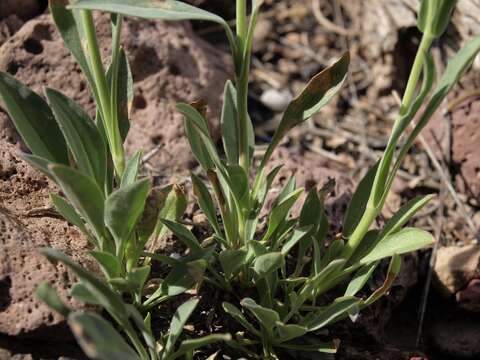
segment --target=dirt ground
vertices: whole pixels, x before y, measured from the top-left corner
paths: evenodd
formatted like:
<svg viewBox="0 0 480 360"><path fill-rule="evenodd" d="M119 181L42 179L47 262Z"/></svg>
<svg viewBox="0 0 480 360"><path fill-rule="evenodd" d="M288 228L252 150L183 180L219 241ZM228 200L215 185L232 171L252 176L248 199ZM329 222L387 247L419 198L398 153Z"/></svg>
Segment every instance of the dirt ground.
<svg viewBox="0 0 480 360"><path fill-rule="evenodd" d="M299 184L307 186L320 185L333 176L343 187L340 193L347 194L381 155L398 109L398 95L404 88L420 36L415 27L414 0L268 0L259 21L255 40L249 101L259 152L263 151L280 119L281 111L311 77L347 50L351 51L352 61L348 82L341 94L318 115L288 135L273 160L284 162L289 171L296 174ZM437 284L442 277L434 271L437 252L441 255L443 249L470 245L472 254L477 254L480 222L480 129L479 72L474 66L425 130L404 162L382 216L387 219L406 201L418 195L434 193L438 195L415 219L411 224L432 232L438 241L434 249L404 257L402 274L387 297L363 313L357 323L342 323L333 330L342 340L342 345L335 359L474 359L480 357L480 287L476 281L480 276L478 267L463 283L446 295ZM448 58L476 30L480 33L480 3L476 0L461 1L453 24L449 28L445 37L435 43L434 56L438 70L444 68ZM193 32L207 42L220 54L227 46L221 28L207 23L194 23ZM27 15L0 18L0 43L6 42L22 25ZM232 19L234 9L230 1L218 0L190 0L190 2ZM7 348L9 354L22 353L25 349L20 340L0 335L0 348ZM142 98L155 102L155 95L150 96L154 82L150 79L149 85L141 88L141 97L136 97L139 117L142 113ZM203 80L185 95L201 93L209 85ZM147 171L165 181L152 164L147 160ZM369 285L373 290L381 281L382 268ZM54 358L52 352L44 351L30 358ZM341 205L331 209L337 218L341 219ZM149 140L150 151L157 151L158 143ZM188 158L182 158L182 163L194 168L194 163ZM478 18L472 13L472 9L478 10ZM180 170L177 178L185 178ZM74 349L72 357L79 358ZM205 80L214 78L207 74Z"/></svg>

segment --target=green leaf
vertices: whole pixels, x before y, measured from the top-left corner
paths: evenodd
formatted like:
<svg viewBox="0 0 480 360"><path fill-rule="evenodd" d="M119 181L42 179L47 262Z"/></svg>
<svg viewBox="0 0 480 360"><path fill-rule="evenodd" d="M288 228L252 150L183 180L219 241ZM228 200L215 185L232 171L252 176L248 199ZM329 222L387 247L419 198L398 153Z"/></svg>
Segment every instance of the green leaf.
<svg viewBox="0 0 480 360"><path fill-rule="evenodd" d="M41 282L36 288L36 296L45 303L51 308L66 318L71 311L71 310L60 298L58 294L54 288L50 284L46 282Z"/></svg>
<svg viewBox="0 0 480 360"><path fill-rule="evenodd" d="M280 322L277 322L276 327L279 337L273 341L277 344L283 343L297 338L301 337L307 333L307 328L303 326L294 324L284 324Z"/></svg>
<svg viewBox="0 0 480 360"><path fill-rule="evenodd" d="M271 155L274 149L279 143L285 134L290 130L315 114L333 98L340 90L346 79L350 60L349 52L345 52L339 60L312 78L300 95L289 104L277 129L267 150L262 163L265 163Z"/></svg>
<svg viewBox="0 0 480 360"><path fill-rule="evenodd" d="M214 168L214 165L218 165L220 162L216 148L210 135L207 122L203 115L196 108L191 105L183 103L177 104L177 109L184 117L185 131L193 153L195 157L205 171L207 171Z"/></svg>
<svg viewBox="0 0 480 360"><path fill-rule="evenodd" d="M87 175L96 180L99 186L103 186L105 181L106 170L106 147L104 142L94 123L82 108L72 100L59 92L47 88L45 92L54 114L79 169L83 174Z"/></svg>
<svg viewBox="0 0 480 360"><path fill-rule="evenodd" d="M365 212L375 178L379 162L374 167L370 168L358 185L350 202L343 221L343 229L342 234L344 238L348 239L352 235L361 219L364 212Z"/></svg>
<svg viewBox="0 0 480 360"><path fill-rule="evenodd" d="M126 342L111 324L95 313L77 312L69 314L68 322L78 342L86 354L92 359L107 360L115 359L130 360L141 360L136 353Z"/></svg>
<svg viewBox="0 0 480 360"><path fill-rule="evenodd" d="M180 306L175 313L171 322L169 332L165 346L165 354L167 355L172 353L174 349L175 344L181 334L186 323L198 304L200 299L196 298L192 298Z"/></svg>
<svg viewBox="0 0 480 360"><path fill-rule="evenodd" d="M395 169L399 168L401 163L419 134L427 124L430 119L453 87L472 64L480 49L480 35L475 37L471 40L449 61L444 73L440 80L434 93L417 123L416 127L411 132L402 147L394 167ZM389 182L393 182L392 178ZM417 105L420 107L421 103Z"/></svg>
<svg viewBox="0 0 480 360"><path fill-rule="evenodd" d="M259 331L249 322L248 321L240 310L236 307L230 303L226 302L222 302L222 306L225 312L228 314L252 334L258 336L260 336L260 331Z"/></svg>
<svg viewBox="0 0 480 360"><path fill-rule="evenodd" d="M136 293L141 294L144 286L146 282L147 281L151 271L151 267L147 265L142 267L136 268L127 274L128 279L132 284Z"/></svg>
<svg viewBox="0 0 480 360"><path fill-rule="evenodd" d="M215 206L212 198L210 193L208 189L204 183L199 177L192 173L191 174L191 178L193 187L193 191L197 199L199 206L207 218L210 224L214 230L217 235L221 237L222 233L220 226L217 219L217 214Z"/></svg>
<svg viewBox="0 0 480 360"><path fill-rule="evenodd" d="M80 67L92 89L95 98L98 98L95 82L89 66L87 58L85 55L84 48L82 44L86 44L86 40L82 23L79 19L78 12L69 10L66 9L66 2L62 0L52 0L49 2L50 6L50 11L56 26L63 40L66 47L68 48Z"/></svg>
<svg viewBox="0 0 480 360"><path fill-rule="evenodd" d="M197 239L193 233L183 225L174 222L166 219L160 220L167 226L172 233L176 236L194 253L202 250L202 249Z"/></svg>
<svg viewBox="0 0 480 360"><path fill-rule="evenodd" d="M120 296L109 288L106 284L74 262L62 253L56 250L48 248L44 248L39 251L50 260L53 261L60 261L73 271L78 278L92 295L109 313L113 317L121 324L126 324L127 318L125 306Z"/></svg>
<svg viewBox="0 0 480 360"><path fill-rule="evenodd" d="M47 103L39 96L13 77L0 71L0 97L3 101L7 111L26 145L34 155L49 161L62 164L68 164L68 152L66 144L62 134Z"/></svg>
<svg viewBox="0 0 480 360"><path fill-rule="evenodd" d="M77 9L100 10L124 15L140 17L150 19L170 20L174 21L185 20L199 20L215 22L222 25L226 24L225 20L214 14L187 4L181 1L167 0L154 1L150 0L111 0L107 1L101 0L77 0L72 3L71 8Z"/></svg>
<svg viewBox="0 0 480 360"><path fill-rule="evenodd" d="M243 249L227 249L219 253L219 260L226 277L229 278L242 268L246 261L247 252Z"/></svg>
<svg viewBox="0 0 480 360"><path fill-rule="evenodd" d="M130 237L139 219L143 212L148 194L150 190L150 180L146 178L125 187L119 189L112 193L107 199L105 203L105 223L115 239L117 250L117 256L123 256L123 251L125 248L125 243Z"/></svg>
<svg viewBox="0 0 480 360"><path fill-rule="evenodd" d="M317 342L314 344L309 345L297 344L278 344L277 346L282 348L299 351L312 352L319 352L324 353L335 354L338 349L339 341L335 341L329 342Z"/></svg>
<svg viewBox="0 0 480 360"><path fill-rule="evenodd" d="M361 307L369 306L375 302L388 292L394 282L400 271L401 267L401 258L398 254L394 254L391 259L385 280L382 286L372 293L366 300L362 302Z"/></svg>
<svg viewBox="0 0 480 360"><path fill-rule="evenodd" d="M48 166L52 164L52 162L46 159L34 155L23 153L19 154L22 159L28 163L33 167L39 170L51 180L56 183L56 179L53 176L48 167Z"/></svg>
<svg viewBox="0 0 480 360"><path fill-rule="evenodd" d="M292 235L289 240L287 240L283 246L281 251L284 256L286 256L295 245L300 242L304 239L310 234L311 230L311 226L305 226L307 227L302 227L298 229L295 229Z"/></svg>
<svg viewBox="0 0 480 360"><path fill-rule="evenodd" d="M385 258L390 257L396 254L400 255L406 253L418 250L426 247L434 243L434 239L432 235L425 231L413 228L406 228L382 239L369 254L362 258L360 262L363 264L367 264Z"/></svg>
<svg viewBox="0 0 480 360"><path fill-rule="evenodd" d="M229 181L230 189L236 198L241 201L244 200L248 193L249 187L248 179L247 175L242 167L238 165L230 165L226 167L226 169L229 177Z"/></svg>
<svg viewBox="0 0 480 360"><path fill-rule="evenodd" d="M131 185L138 179L138 174L140 169L143 152L142 150L138 150L127 163L123 174L122 175L120 187L122 188L126 186Z"/></svg>
<svg viewBox="0 0 480 360"><path fill-rule="evenodd" d="M100 265L107 279L116 277L120 276L121 270L121 265L117 257L109 253L100 251L91 251L90 254Z"/></svg>
<svg viewBox="0 0 480 360"><path fill-rule="evenodd" d="M115 101L117 108L119 132L124 142L130 129L130 118L134 95L132 74L126 53L122 47L119 52L118 65L118 72L115 85L116 89L116 101ZM110 67L107 73L107 80L110 84L112 81L111 76L112 76Z"/></svg>
<svg viewBox="0 0 480 360"><path fill-rule="evenodd" d="M267 241L275 231L282 222L287 219L291 209L303 191L303 189L297 189L291 193L287 196L281 202L274 204L270 213L269 218L268 227L266 232L262 240ZM279 196L279 197L283 194L280 194Z"/></svg>
<svg viewBox="0 0 480 360"><path fill-rule="evenodd" d="M276 311L261 306L257 304L254 300L249 298L246 298L241 301L241 305L251 311L251 312L257 319L269 334L273 335L273 330L276 325L276 323L280 321L279 315Z"/></svg>
<svg viewBox="0 0 480 360"><path fill-rule="evenodd" d="M237 108L236 99L237 95L235 87L229 79L226 83L224 93L224 99L221 117L221 128L223 145L227 159L229 164L234 164L238 163L239 156L238 153L238 144L239 136L237 126Z"/></svg>
<svg viewBox="0 0 480 360"><path fill-rule="evenodd" d="M50 194L51 200L55 208L64 219L70 223L78 227L84 234L89 235L89 233L85 226L84 222L70 203L69 203L63 198L55 194ZM98 245L97 241L89 236L89 240L94 241L95 246L99 246Z"/></svg>
<svg viewBox="0 0 480 360"><path fill-rule="evenodd" d="M90 305L101 306L101 304L83 283L75 283L70 290L70 295L75 299Z"/></svg>
<svg viewBox="0 0 480 360"><path fill-rule="evenodd" d="M422 0L418 17L417 26L423 33L436 38L441 36L445 31L450 21L452 12L458 0Z"/></svg>
<svg viewBox="0 0 480 360"><path fill-rule="evenodd" d="M372 262L372 263L362 266L355 274L346 289L344 296L355 296L365 285L372 275L378 264L378 262Z"/></svg>
<svg viewBox="0 0 480 360"><path fill-rule="evenodd" d="M226 342L230 341L233 337L229 334L211 334L206 336L194 339L185 340L180 344L179 348L169 359L173 360L178 358L199 348L201 348L211 344L225 341Z"/></svg>
<svg viewBox="0 0 480 360"><path fill-rule="evenodd" d="M255 259L253 268L259 279L260 278L264 278L269 275L283 266L285 262L283 254L280 252L275 252L273 253L268 253L260 256Z"/></svg>
<svg viewBox="0 0 480 360"><path fill-rule="evenodd" d="M348 312L355 306L359 304L359 299L352 297L341 297L343 298L338 298L330 305L316 314L312 314L311 318L306 321L305 325L308 329L309 332L318 330L336 322L348 316Z"/></svg>
<svg viewBox="0 0 480 360"><path fill-rule="evenodd" d="M62 189L68 199L74 207L78 210L81 215L92 227L98 239L105 238L104 215L104 196L98 185L94 180L75 170L63 165L50 165L49 169Z"/></svg>
<svg viewBox="0 0 480 360"><path fill-rule="evenodd" d="M401 207L399 211L386 223L384 228L382 231L382 237L387 236L399 231L410 219L432 199L433 199L435 195L427 195L425 196L418 196L411 200Z"/></svg>

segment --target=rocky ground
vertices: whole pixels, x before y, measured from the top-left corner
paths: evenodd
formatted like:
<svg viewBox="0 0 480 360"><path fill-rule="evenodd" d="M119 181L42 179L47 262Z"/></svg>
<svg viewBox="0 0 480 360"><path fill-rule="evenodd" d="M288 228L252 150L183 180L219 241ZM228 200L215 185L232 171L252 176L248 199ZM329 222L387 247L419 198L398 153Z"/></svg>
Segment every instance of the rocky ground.
<svg viewBox="0 0 480 360"><path fill-rule="evenodd" d="M260 152L272 134L282 109L310 77L348 48L352 54L351 76L342 94L318 116L291 134L274 156L273 163L285 163L282 177L297 176L299 185L309 188L335 177L337 184L335 194L329 201L329 214L338 224L354 185L381 154L398 107L395 92L403 90L419 36L415 28L415 0L366 0L357 2L342 0L268 0L259 22L253 62L250 102ZM478 71L475 67L455 90L406 160L383 215L387 218L404 202L418 194L437 193L437 199L415 219L414 224L433 232L438 240L435 251L405 256L402 273L389 296L364 313L356 324L342 325L336 330L344 343L336 359L441 359L478 358L480 354L480 247L477 242L480 219L480 151ZM65 298L73 278L63 267L49 264L35 252L38 246L55 246L89 267L94 266L82 255L87 245L77 230L59 218L50 208L48 193L55 190L48 180L25 164L15 153L24 147L6 115L0 108L0 359L83 359L62 320L34 298L33 289L39 281L47 279L56 284ZM209 105L212 130L218 127L218 112L223 82L229 77L231 67L221 29L209 24L177 24L129 19L125 25L124 44L134 71L135 94L132 130L127 141L129 151L144 147L144 168L160 185L173 181L188 184L187 173L196 166L183 134L181 117L174 110L175 101L205 99ZM2 0L0 6L0 70L11 73L40 93L46 85L62 91L93 112L93 103L79 69L64 48L48 14L44 14L45 1L31 0ZM480 33L480 0L460 0L458 10L445 38L435 45L437 68L443 68L449 55L474 33ZM190 0L198 5L231 18L234 11L229 3L221 0ZM100 15L97 19L99 38L108 44L108 21ZM380 272L369 284L373 290L382 281ZM429 288L425 311L420 311L426 294ZM417 345L417 334L420 327L423 331Z"/></svg>

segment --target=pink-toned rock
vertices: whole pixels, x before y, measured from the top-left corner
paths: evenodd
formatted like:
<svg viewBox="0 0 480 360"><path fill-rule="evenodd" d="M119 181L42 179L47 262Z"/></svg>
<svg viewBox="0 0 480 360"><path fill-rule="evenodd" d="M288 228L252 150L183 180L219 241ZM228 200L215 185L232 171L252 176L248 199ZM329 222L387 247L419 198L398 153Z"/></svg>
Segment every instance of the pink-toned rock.
<svg viewBox="0 0 480 360"><path fill-rule="evenodd" d="M0 139L0 320L0 334L32 336L45 338L59 336L54 326L61 323L64 319L37 299L34 292L37 285L43 281L48 281L58 290L61 297L75 307L80 306L69 300L68 291L74 280L73 275L60 264L52 265L37 250L43 247L55 247L88 268L94 269L92 262L86 259L85 253L88 248L88 243L78 230L61 219L54 217L52 212L48 211L50 204L49 193L56 191L55 187L42 175L19 158L14 147Z"/></svg>
<svg viewBox="0 0 480 360"><path fill-rule="evenodd" d="M194 159L184 135L182 116L175 110L175 104L179 101L205 100L211 110L208 114L212 129L218 129L218 118L221 107L221 94L230 69L227 56L194 35L187 23L167 23L134 19L126 19L123 42L131 64L135 85L131 130L126 142L127 150L130 154L142 147L145 153L155 150L148 162L153 173L164 177L166 181L175 173L179 176L187 175ZM43 88L47 86L62 91L83 106L93 117L94 107L85 79L64 45L52 22L50 15L42 15L26 24L0 48L0 70L8 72L34 89L37 93L43 93ZM110 25L109 16L98 16L96 20L97 32L105 59L109 57ZM20 144L18 136L9 124L8 117L0 113L0 137L16 144Z"/></svg>

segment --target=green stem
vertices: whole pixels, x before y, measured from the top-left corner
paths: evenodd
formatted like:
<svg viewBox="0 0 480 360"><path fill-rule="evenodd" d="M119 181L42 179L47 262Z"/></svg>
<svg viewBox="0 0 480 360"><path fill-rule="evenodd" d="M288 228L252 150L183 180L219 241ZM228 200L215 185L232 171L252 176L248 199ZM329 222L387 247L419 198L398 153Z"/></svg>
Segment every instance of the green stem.
<svg viewBox="0 0 480 360"><path fill-rule="evenodd" d="M404 94L400 111L400 115L404 115L408 110L411 106L415 96L417 86L423 69L423 65L425 61L426 56L432 43L434 38L428 34L424 34L418 49L410 74Z"/></svg>
<svg viewBox="0 0 480 360"><path fill-rule="evenodd" d="M124 329L129 338L137 352L138 353L141 360L148 360L149 358L148 354L139 338L130 323L126 323L128 324L124 324Z"/></svg>
<svg viewBox="0 0 480 360"><path fill-rule="evenodd" d="M366 209L359 223L352 234L344 248L341 255L344 258L348 259L359 245L371 226L384 204L375 204L376 196L379 192L378 186L384 187L385 183L377 181L385 176L384 171L390 171L392 156L385 158L386 152L384 154L377 171L374 183ZM401 107L399 113L398 119L405 115L412 105L415 98L416 90L423 68L426 57L434 38L428 34L424 34L418 49L410 74L404 94ZM397 120L391 133L394 134L399 123ZM389 139L389 144L393 140Z"/></svg>

